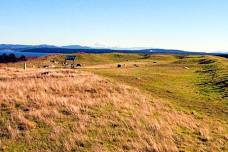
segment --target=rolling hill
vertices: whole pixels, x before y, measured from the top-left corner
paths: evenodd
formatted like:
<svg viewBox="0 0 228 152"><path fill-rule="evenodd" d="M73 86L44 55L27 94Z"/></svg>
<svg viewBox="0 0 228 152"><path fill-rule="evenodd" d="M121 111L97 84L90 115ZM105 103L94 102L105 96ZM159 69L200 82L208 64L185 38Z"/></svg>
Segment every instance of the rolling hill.
<svg viewBox="0 0 228 152"><path fill-rule="evenodd" d="M153 151L158 152L169 151L228 151L228 122L227 118L228 110L228 102L227 78L228 60L222 57L195 55L167 55L159 54L153 55L112 53L110 54L77 54L78 58L75 64L79 63L83 66L72 70L68 65L63 65L65 55L52 55L27 61L27 71L22 70L24 62L12 64L0 64L0 99L0 150L5 151ZM118 63L121 67L117 68Z"/></svg>

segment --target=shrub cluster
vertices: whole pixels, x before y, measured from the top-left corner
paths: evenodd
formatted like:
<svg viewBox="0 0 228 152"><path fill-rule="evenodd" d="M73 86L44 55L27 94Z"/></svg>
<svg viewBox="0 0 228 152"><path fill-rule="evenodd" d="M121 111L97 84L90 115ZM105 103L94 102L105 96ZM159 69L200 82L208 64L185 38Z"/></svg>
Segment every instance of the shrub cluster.
<svg viewBox="0 0 228 152"><path fill-rule="evenodd" d="M13 54L3 54L1 55L0 56L0 63L8 63L13 62L26 61L26 57L24 56L22 56L18 57Z"/></svg>

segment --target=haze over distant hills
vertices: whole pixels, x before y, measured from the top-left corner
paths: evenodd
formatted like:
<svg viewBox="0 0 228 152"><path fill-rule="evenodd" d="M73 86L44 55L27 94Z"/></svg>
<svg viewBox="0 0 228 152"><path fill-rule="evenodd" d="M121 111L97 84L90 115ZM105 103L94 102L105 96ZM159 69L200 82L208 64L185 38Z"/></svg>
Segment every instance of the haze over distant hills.
<svg viewBox="0 0 228 152"><path fill-rule="evenodd" d="M8 49L13 50L18 50L16 51L23 50L33 49L44 48L57 48L72 49L92 49L92 48L85 46L75 45L61 46L49 45L45 44L37 45L28 45L12 44L0 44L0 50L4 50Z"/></svg>
<svg viewBox="0 0 228 152"><path fill-rule="evenodd" d="M114 52L125 53L146 53L150 54L157 53L169 54L167 53L174 54L228 54L228 52L216 53L195 52L171 49L160 49L154 48L150 49L138 48L96 48L85 46L77 45L59 46L43 44L41 45L30 45L10 44L0 44L0 51L3 50L7 50L25 52L29 52L48 53L76 53L80 52L91 53L110 53Z"/></svg>

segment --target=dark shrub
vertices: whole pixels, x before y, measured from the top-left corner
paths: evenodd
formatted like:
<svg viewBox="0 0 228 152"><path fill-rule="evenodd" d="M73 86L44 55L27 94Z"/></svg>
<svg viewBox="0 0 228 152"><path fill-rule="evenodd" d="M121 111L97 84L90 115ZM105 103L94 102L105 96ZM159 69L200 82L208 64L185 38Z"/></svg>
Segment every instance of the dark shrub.
<svg viewBox="0 0 228 152"><path fill-rule="evenodd" d="M20 58L17 57L13 54L4 54L0 55L0 63L11 63L21 61L26 61L26 57L24 56L18 57Z"/></svg>

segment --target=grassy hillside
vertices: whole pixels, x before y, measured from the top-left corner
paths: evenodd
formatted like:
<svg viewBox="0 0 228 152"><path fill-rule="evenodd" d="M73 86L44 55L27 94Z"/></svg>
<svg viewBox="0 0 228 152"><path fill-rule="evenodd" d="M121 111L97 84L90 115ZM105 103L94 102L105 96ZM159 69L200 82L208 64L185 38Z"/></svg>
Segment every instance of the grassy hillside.
<svg viewBox="0 0 228 152"><path fill-rule="evenodd" d="M142 58L143 56L135 54L120 54L115 53L111 54L76 54L77 58L77 61L74 62L82 65L85 67L86 66L94 65L109 64L118 62L131 61L131 60L134 61ZM59 68L64 68L63 64L65 61L65 56L67 55L51 55L49 56L41 57L37 59L33 59L28 61L27 64L28 67L35 67L42 68L43 66L47 66ZM23 62L20 63L7 65L10 66L23 67ZM73 62L69 60L69 64L72 64Z"/></svg>
<svg viewBox="0 0 228 152"><path fill-rule="evenodd" d="M225 58L206 56L148 55L126 54L79 54L77 63L81 63L83 67L76 69L63 68L64 56L50 56L37 59L27 62L29 68L26 72L22 70L23 63L11 64L2 64L0 71L0 122L0 151L168 151L228 151L228 110L227 87L228 62ZM117 69L117 64L126 65ZM47 69L41 68L45 65L50 65Z"/></svg>
<svg viewBox="0 0 228 152"><path fill-rule="evenodd" d="M109 68L95 68L101 66L93 66L94 68L85 69L101 75L112 78L119 81L136 87L142 90L146 91L154 96L163 98L173 100L175 105L181 106L181 108L186 107L187 110L196 110L202 113L205 108L205 112L212 111L212 114L224 114L224 108L227 108L228 100L227 102L228 64L228 60L224 58L215 57L207 56L185 56L163 55L151 55L145 59L137 60L133 62L122 62L127 66L124 68L116 68L116 64L105 65ZM213 113L214 109L213 108L221 109L221 113ZM137 67L134 66L136 63ZM209 105L211 108L208 108Z"/></svg>

